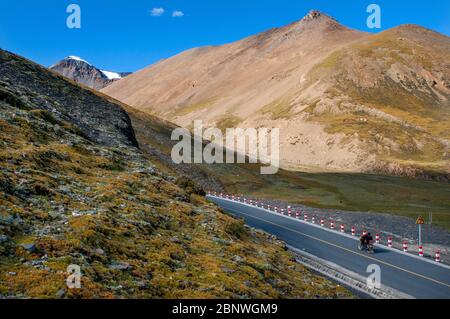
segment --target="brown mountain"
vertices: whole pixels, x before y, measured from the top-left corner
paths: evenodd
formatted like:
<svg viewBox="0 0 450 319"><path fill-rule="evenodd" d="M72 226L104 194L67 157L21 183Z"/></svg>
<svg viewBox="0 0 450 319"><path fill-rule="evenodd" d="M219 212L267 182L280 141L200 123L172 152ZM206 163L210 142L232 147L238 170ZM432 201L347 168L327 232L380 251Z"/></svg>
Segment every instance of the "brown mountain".
<svg viewBox="0 0 450 319"><path fill-rule="evenodd" d="M101 70L88 62L76 56L70 56L51 66L50 69L77 82L94 89L99 90L118 80L132 73L124 72L119 73L115 72Z"/></svg>
<svg viewBox="0 0 450 319"><path fill-rule="evenodd" d="M155 64L105 88L103 92L148 113L160 116L182 126L190 127L193 119L203 119L207 125L223 127L279 127L281 131L281 151L283 168L373 172L413 176L427 176L428 172L449 172L450 118L450 41L448 37L415 25L405 25L377 34L370 34L348 29L329 16L313 10L301 20L284 27L273 29L237 42L215 47L196 48Z"/></svg>

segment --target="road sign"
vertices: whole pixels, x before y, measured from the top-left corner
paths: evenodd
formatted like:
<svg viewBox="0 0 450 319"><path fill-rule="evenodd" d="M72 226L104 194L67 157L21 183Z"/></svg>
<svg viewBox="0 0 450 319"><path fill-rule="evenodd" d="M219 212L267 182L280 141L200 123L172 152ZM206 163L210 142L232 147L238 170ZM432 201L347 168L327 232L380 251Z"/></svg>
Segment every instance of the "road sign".
<svg viewBox="0 0 450 319"><path fill-rule="evenodd" d="M422 216L419 216L416 221L416 223L418 226L418 233L419 231L418 238L419 246L422 246L422 231L421 227L425 222Z"/></svg>
<svg viewBox="0 0 450 319"><path fill-rule="evenodd" d="M422 216L419 216L416 221L416 224L421 225L425 223L425 222Z"/></svg>

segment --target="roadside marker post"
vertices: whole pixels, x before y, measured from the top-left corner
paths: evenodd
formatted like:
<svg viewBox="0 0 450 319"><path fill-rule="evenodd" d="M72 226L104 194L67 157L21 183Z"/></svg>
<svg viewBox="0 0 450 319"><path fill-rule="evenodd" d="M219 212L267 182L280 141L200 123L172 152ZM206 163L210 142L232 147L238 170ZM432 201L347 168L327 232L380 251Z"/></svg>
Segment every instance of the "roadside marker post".
<svg viewBox="0 0 450 319"><path fill-rule="evenodd" d="M379 244L380 240L380 235L378 234L376 234L375 239L377 244Z"/></svg>
<svg viewBox="0 0 450 319"><path fill-rule="evenodd" d="M440 251L438 251L440 250L436 251L435 256L435 260L436 262L440 262Z"/></svg>
<svg viewBox="0 0 450 319"><path fill-rule="evenodd" d="M320 224L323 228L325 224L324 223L324 219L322 218L321 217Z"/></svg>
<svg viewBox="0 0 450 319"><path fill-rule="evenodd" d="M300 214L297 210L296 214L296 218L299 219L300 215Z"/></svg>
<svg viewBox="0 0 450 319"><path fill-rule="evenodd" d="M307 223L308 219L308 215L306 214L304 214L304 221L306 221Z"/></svg>
<svg viewBox="0 0 450 319"><path fill-rule="evenodd" d="M362 234L363 236L367 234L367 231L365 230L364 229Z"/></svg>
<svg viewBox="0 0 450 319"><path fill-rule="evenodd" d="M312 223L315 224L315 217L313 215L312 219Z"/></svg>
<svg viewBox="0 0 450 319"><path fill-rule="evenodd" d="M406 252L408 251L407 242L405 242L407 241L403 242L403 251Z"/></svg>
<svg viewBox="0 0 450 319"><path fill-rule="evenodd" d="M341 224L340 229L340 230L343 234L345 232L345 228L344 224Z"/></svg>
<svg viewBox="0 0 450 319"><path fill-rule="evenodd" d="M392 238L390 237L388 237L388 247L392 248Z"/></svg>
<svg viewBox="0 0 450 319"><path fill-rule="evenodd" d="M353 236L355 236L356 232L356 230L354 226L353 226L351 230L352 237Z"/></svg>
<svg viewBox="0 0 450 319"><path fill-rule="evenodd" d="M330 224L330 228L333 229L335 228L334 223L335 222L331 222Z"/></svg>
<svg viewBox="0 0 450 319"><path fill-rule="evenodd" d="M418 252L420 257L423 257L424 256L423 251L423 247L421 246L419 246L418 250L419 248L419 252Z"/></svg>

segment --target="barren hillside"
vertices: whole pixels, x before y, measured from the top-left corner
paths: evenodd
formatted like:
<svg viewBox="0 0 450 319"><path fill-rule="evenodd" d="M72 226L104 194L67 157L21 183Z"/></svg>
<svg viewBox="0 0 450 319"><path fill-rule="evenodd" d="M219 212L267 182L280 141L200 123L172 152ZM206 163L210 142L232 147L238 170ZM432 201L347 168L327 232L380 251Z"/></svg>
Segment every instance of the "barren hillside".
<svg viewBox="0 0 450 319"><path fill-rule="evenodd" d="M281 28L276 28L231 44L193 49L151 66L105 88L104 92L132 106L189 128L194 119L203 119L207 125L222 127L280 127L282 166L289 169L328 170L383 173L427 178L436 173L443 173L443 179L447 179L450 171L449 154L450 43L449 38L418 26L405 25L377 34L368 34L349 29L322 13L313 11L301 20Z"/></svg>

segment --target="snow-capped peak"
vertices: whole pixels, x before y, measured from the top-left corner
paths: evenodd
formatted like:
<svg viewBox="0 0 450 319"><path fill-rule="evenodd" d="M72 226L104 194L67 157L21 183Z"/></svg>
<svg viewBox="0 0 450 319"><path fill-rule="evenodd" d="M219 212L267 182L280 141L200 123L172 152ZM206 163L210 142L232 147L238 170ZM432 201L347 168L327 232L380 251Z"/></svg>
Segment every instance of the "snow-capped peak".
<svg viewBox="0 0 450 319"><path fill-rule="evenodd" d="M91 65L89 62L77 56L70 56L65 59L80 61L88 64Z"/></svg>
<svg viewBox="0 0 450 319"><path fill-rule="evenodd" d="M101 71L107 78L111 80L118 79L122 79L122 78L119 73L113 72L102 70Z"/></svg>

